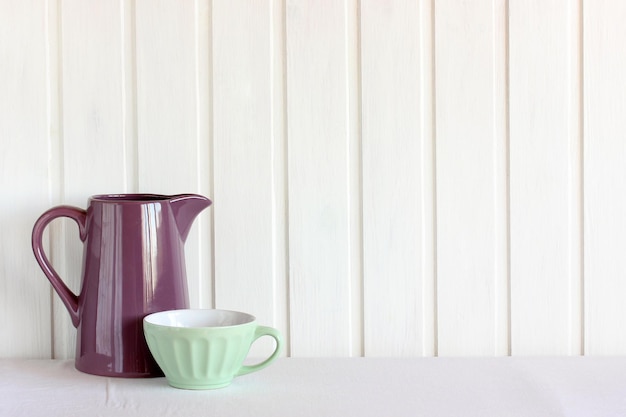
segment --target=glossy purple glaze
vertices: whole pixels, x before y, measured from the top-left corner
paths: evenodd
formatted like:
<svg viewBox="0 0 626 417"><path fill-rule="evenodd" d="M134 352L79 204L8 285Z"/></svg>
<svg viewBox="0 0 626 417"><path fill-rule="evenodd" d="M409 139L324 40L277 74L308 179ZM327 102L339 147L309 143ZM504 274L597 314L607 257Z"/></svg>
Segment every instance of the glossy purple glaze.
<svg viewBox="0 0 626 417"><path fill-rule="evenodd" d="M87 210L69 206L59 206L46 211L35 223L32 236L33 251L39 264L66 307L77 330L76 368L87 373L106 376L131 377L150 377L163 375L149 352L143 333L142 320L147 314L165 310L188 308L188 294L184 258L184 244L194 219L211 201L205 197L193 194L170 196L147 194L120 194L91 196ZM51 265L43 250L42 239L45 227L54 219L62 216L72 218L78 225L81 239L84 243L82 280L80 293L76 295L66 285Z"/></svg>

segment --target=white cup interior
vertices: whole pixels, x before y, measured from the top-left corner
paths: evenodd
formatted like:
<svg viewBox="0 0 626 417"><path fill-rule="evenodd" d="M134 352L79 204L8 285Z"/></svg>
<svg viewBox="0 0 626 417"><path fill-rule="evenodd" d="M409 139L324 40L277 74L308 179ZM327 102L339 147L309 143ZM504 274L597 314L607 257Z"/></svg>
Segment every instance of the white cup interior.
<svg viewBox="0 0 626 417"><path fill-rule="evenodd" d="M146 316L144 320L148 323L156 325L171 327L190 328L223 327L239 325L249 323L255 320L255 317L249 314L240 312L225 310L197 309L188 309L184 310L173 310L154 313Z"/></svg>

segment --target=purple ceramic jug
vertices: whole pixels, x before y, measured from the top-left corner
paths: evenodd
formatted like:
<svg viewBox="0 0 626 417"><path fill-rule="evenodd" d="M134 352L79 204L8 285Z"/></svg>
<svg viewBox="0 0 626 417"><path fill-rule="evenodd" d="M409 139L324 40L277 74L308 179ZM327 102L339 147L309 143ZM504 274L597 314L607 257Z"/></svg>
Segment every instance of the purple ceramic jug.
<svg viewBox="0 0 626 417"><path fill-rule="evenodd" d="M92 195L87 210L69 206L59 206L46 211L35 223L32 236L32 245L36 259L69 312L73 324L77 329L77 341L75 365L78 370L95 375L127 377L143 377L162 376L161 371L149 352L143 333L142 320L148 314L164 310L188 308L188 295L184 257L184 244L196 215L212 203L205 197L193 194L169 196L146 194ZM62 216L71 218L78 224L80 237L84 243L82 281L79 295L74 294L61 279L50 263L43 249L42 238L45 227L54 219Z"/></svg>

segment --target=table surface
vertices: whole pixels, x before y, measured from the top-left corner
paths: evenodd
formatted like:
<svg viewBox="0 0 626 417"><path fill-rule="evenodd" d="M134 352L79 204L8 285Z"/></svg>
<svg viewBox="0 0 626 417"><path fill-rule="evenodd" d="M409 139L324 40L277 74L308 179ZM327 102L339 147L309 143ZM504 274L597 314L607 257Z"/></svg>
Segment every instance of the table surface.
<svg viewBox="0 0 626 417"><path fill-rule="evenodd" d="M76 371L72 361L0 359L0 416L192 416L253 416L257 417L306 416L499 416L596 416L601 417L626 416L626 357L584 357L530 358L421 358L399 359L371 358L284 358L262 371L236 378L229 387L217 390L195 391L175 389L168 386L164 378L135 379L113 378L89 375Z"/></svg>

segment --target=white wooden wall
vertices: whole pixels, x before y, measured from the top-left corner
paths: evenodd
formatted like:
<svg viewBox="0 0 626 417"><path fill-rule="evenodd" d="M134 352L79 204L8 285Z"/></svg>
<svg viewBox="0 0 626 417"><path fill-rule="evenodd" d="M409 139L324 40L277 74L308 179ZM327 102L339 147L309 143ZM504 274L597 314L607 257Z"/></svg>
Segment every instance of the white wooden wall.
<svg viewBox="0 0 626 417"><path fill-rule="evenodd" d="M626 3L619 0L310 0L0 0L0 357L72 357L75 337L69 317L32 257L29 238L34 221L46 208L63 203L85 207L88 195L111 192L202 193L215 203L198 217L186 246L191 306L242 309L285 332L290 356L575 355L626 354L626 87ZM79 289L81 249L74 223L60 219L49 228L49 251L56 267L75 292Z"/></svg>

